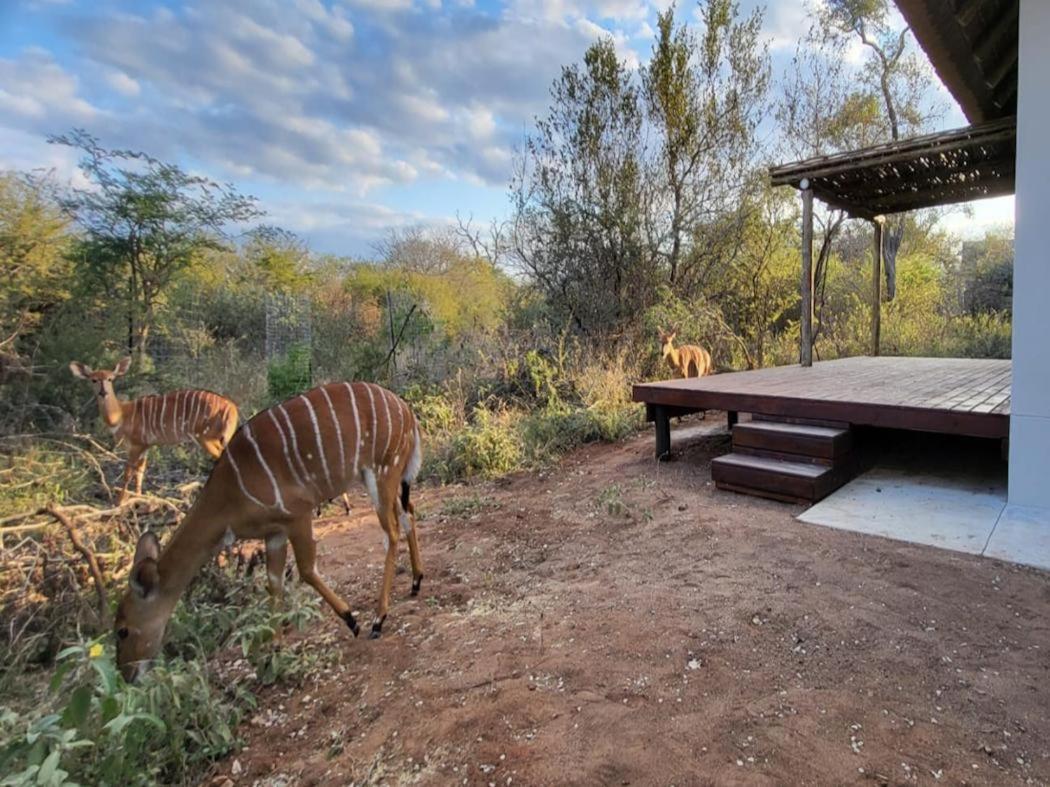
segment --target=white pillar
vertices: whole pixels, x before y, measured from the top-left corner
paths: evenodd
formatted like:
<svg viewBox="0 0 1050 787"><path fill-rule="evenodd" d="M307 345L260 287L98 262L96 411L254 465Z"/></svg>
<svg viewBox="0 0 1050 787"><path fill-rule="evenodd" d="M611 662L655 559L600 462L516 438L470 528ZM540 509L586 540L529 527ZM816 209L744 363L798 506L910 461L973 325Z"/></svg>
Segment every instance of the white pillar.
<svg viewBox="0 0 1050 787"><path fill-rule="evenodd" d="M1015 220L1015 253L1013 299L1012 386L1009 461L1009 500L1012 505L1050 508L1050 240L1046 234L1050 221L1050 149L1047 131L1050 125L1050 6L1046 0L1020 0L1018 112Z"/></svg>

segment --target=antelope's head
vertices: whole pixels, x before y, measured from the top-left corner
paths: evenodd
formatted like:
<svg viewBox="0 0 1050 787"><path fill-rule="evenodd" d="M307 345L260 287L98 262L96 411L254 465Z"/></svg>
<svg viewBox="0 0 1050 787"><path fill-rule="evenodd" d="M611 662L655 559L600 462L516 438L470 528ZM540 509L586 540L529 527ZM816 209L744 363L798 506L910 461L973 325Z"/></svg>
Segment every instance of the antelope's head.
<svg viewBox="0 0 1050 787"><path fill-rule="evenodd" d="M160 553L160 544L153 532L144 532L138 541L129 578L129 587L119 605L114 623L116 642L117 663L126 681L132 682L145 672L160 649L171 609L162 599L158 562Z"/></svg>
<svg viewBox="0 0 1050 787"><path fill-rule="evenodd" d="M661 328L658 327L658 334L662 352L664 357L670 355L673 349L673 342L677 335L677 328L673 328L669 331L665 331Z"/></svg>
<svg viewBox="0 0 1050 787"><path fill-rule="evenodd" d="M115 396L113 385L115 379L127 373L131 363L131 357L124 357L113 370L93 370L88 366L78 361L72 361L68 366L75 377L87 380L95 387L98 399L104 399L109 396Z"/></svg>

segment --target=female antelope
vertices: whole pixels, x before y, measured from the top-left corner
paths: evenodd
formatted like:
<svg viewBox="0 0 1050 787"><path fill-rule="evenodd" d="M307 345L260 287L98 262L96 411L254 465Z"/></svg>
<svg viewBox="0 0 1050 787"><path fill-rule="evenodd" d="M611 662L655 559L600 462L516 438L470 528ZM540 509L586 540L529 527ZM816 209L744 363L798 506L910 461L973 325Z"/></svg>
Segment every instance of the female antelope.
<svg viewBox="0 0 1050 787"><path fill-rule="evenodd" d="M377 384L359 383L328 383L257 414L239 430L216 465L197 499L164 549L150 532L140 537L129 579L130 587L119 605L115 623L118 663L127 679L132 680L157 653L174 606L200 567L224 540L263 539L266 546L268 590L275 605L282 601L286 546L290 541L301 579L314 588L357 636L359 627L347 602L326 585L316 570L312 515L318 504L342 494L356 478L367 488L386 539L386 554L382 587L370 637L377 638L387 614L401 527L407 536L413 574L412 595L418 595L423 575L409 490L422 464L418 422L405 402Z"/></svg>
<svg viewBox="0 0 1050 787"><path fill-rule="evenodd" d="M681 374L683 378L704 376L712 373L712 360L709 352L700 346L694 345L682 345L677 348L674 347L673 342L677 335L677 329L665 333L662 328L658 328L659 337L663 357L672 368Z"/></svg>
<svg viewBox="0 0 1050 787"><path fill-rule="evenodd" d="M132 359L124 357L112 371L104 370L95 371L79 361L70 362L70 369L74 376L90 381L96 388L100 416L119 442L127 443L128 454L123 487L117 502L125 500L133 473L136 481L136 495L141 493L148 449L155 445L171 445L193 440L215 460L221 455L237 428L238 412L236 405L229 399L206 390L184 389L161 395L150 395L129 401L121 401L114 392L113 381L127 372Z"/></svg>

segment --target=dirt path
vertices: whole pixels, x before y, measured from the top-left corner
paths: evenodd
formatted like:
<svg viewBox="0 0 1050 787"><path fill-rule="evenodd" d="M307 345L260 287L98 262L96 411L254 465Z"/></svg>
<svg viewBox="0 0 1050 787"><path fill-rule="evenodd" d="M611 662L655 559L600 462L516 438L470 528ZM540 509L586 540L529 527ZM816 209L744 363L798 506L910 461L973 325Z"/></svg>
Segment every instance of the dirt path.
<svg viewBox="0 0 1050 787"><path fill-rule="evenodd" d="M239 784L457 783L486 785L1050 783L1050 575L980 558L803 525L792 518L801 509L716 491L710 483L709 459L726 449L712 425L693 430L679 462L653 463L649 434L618 446L595 446L579 451L549 473L517 476L504 483L419 491L422 547L428 573L420 599L408 598L409 576L400 575L383 639L355 640L329 615L303 636L334 654L330 670L298 690L271 693L244 732L248 748L219 769ZM371 610L381 571L381 536L370 514L323 530L321 568L360 611Z"/></svg>

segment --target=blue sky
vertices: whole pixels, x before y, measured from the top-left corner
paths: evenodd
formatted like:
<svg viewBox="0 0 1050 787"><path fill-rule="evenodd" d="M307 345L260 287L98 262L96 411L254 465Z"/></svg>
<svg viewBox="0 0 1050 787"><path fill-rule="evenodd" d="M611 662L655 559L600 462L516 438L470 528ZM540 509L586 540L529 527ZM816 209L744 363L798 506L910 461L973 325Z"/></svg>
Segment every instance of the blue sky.
<svg viewBox="0 0 1050 787"><path fill-rule="evenodd" d="M387 227L451 221L457 212L483 222L507 213L506 189L514 148L546 107L549 87L562 65L576 60L599 35L612 35L621 54L633 65L647 60L656 14L668 0L138 0L0 0L0 169L54 168L61 178L77 178L71 152L44 143L45 135L83 126L108 145L140 149L236 185L260 198L272 221L300 233L321 251L364 256ZM769 0L765 25L777 76L784 70L810 21L798 0ZM1012 198L976 203L971 215L959 213L945 220L955 230L973 233L987 225L1012 220ZM953 103L940 124L947 128L965 123ZM694 3L679 3L679 16L692 17ZM942 100L951 101L938 84L930 87ZM745 12L757 1L741 0Z"/></svg>

